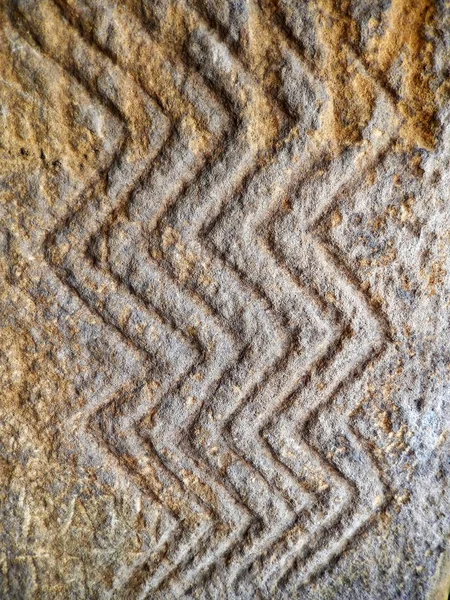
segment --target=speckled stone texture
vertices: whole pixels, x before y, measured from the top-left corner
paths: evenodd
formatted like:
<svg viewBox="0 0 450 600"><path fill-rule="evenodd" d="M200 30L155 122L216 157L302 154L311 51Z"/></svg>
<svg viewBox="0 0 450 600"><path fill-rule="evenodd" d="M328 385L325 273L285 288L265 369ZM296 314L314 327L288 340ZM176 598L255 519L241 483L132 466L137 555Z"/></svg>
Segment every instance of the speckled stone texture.
<svg viewBox="0 0 450 600"><path fill-rule="evenodd" d="M441 0L4 0L0 1L0 599L4 600L448 600L450 579L450 5Z"/></svg>

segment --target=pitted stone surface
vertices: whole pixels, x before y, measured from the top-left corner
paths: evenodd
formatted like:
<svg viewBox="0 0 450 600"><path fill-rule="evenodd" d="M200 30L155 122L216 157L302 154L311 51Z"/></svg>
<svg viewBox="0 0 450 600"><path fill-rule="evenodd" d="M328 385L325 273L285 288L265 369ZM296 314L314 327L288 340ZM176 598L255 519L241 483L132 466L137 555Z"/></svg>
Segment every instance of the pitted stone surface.
<svg viewBox="0 0 450 600"><path fill-rule="evenodd" d="M450 9L441 0L307 0L3 0L0 13L0 599L164 599L447 600L450 588L450 70Z"/></svg>

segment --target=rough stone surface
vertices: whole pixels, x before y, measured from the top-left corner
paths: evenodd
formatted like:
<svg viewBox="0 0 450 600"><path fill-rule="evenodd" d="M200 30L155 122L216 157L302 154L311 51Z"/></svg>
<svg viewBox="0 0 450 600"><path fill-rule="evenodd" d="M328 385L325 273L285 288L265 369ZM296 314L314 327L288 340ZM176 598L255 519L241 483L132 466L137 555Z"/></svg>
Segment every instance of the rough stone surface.
<svg viewBox="0 0 450 600"><path fill-rule="evenodd" d="M450 7L441 0L1 0L0 21L0 599L165 599L446 600L450 586L450 102Z"/></svg>

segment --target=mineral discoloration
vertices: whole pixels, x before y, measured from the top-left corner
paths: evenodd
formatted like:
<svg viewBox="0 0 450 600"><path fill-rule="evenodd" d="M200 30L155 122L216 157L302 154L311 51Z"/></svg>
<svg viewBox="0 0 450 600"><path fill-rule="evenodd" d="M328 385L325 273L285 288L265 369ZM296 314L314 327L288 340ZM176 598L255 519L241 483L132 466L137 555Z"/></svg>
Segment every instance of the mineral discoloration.
<svg viewBox="0 0 450 600"><path fill-rule="evenodd" d="M369 60L378 72L388 78L397 62L401 72L398 107L404 121L400 133L408 149L415 147L433 150L436 144L436 96L433 79L434 40L436 36L436 6L433 1L425 0L412 4L407 0L394 0L384 16L384 33L380 36L376 34L369 43Z"/></svg>
<svg viewBox="0 0 450 600"><path fill-rule="evenodd" d="M449 222L450 124L448 64L450 12L444 2L396 0L385 1L203 0L6 0L0 12L0 598L179 599L444 599L448 591L449 556L450 352Z"/></svg>

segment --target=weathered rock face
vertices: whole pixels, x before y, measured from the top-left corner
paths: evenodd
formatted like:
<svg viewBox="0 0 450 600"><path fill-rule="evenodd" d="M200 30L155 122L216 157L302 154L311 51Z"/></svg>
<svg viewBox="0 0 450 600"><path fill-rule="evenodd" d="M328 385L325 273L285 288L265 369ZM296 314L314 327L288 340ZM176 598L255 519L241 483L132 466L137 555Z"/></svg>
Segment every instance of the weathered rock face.
<svg viewBox="0 0 450 600"><path fill-rule="evenodd" d="M2 0L0 11L0 593L1 599L254 599L445 600L450 587L450 82L450 10L446 2L427 0L282 0Z"/></svg>

